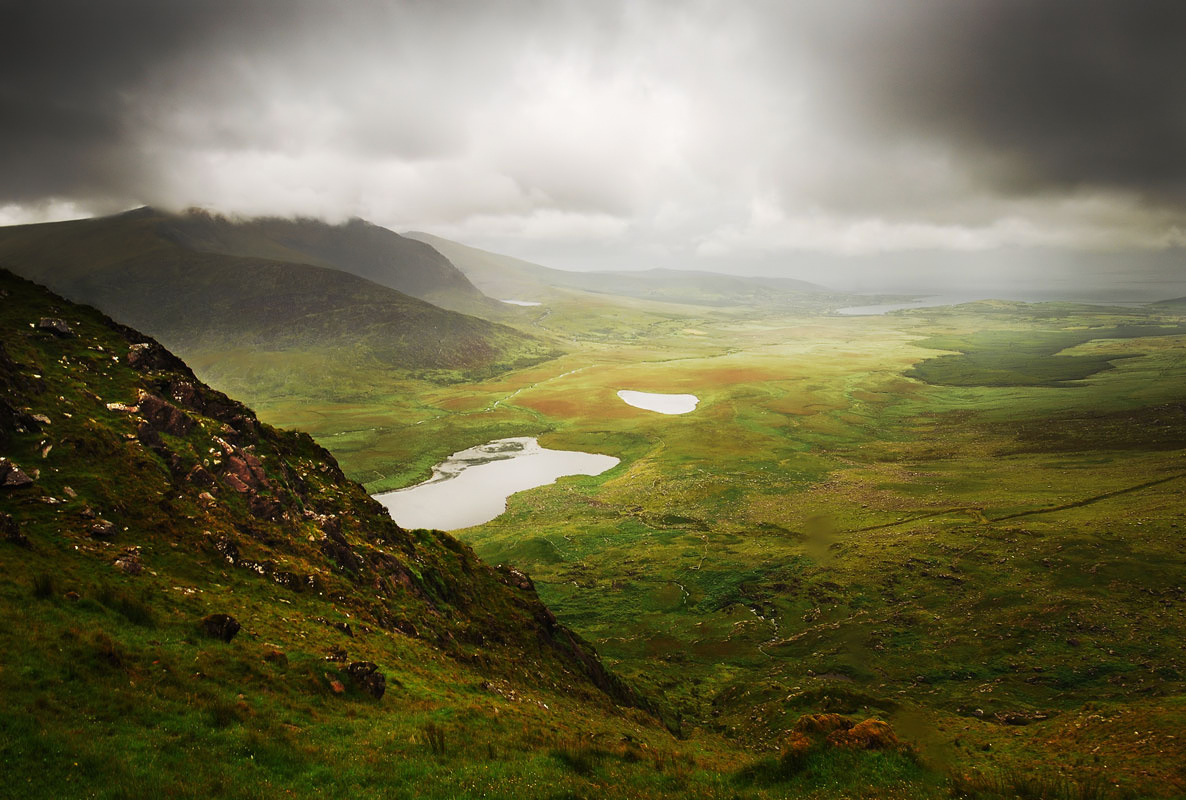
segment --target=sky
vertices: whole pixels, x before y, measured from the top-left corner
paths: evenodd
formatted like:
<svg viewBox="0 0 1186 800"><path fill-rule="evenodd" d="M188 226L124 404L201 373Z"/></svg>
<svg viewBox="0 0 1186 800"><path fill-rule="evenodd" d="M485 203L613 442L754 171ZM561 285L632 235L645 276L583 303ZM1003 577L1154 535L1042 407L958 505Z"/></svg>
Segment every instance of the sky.
<svg viewBox="0 0 1186 800"><path fill-rule="evenodd" d="M146 204L177 210L197 206L229 214L362 218L399 231L420 230L557 267L575 269L689 268L798 277L844 288L956 291L1100 288L1143 297L1186 292L1186 2L1149 0L685 0L314 2L310 0L0 0L0 225L111 213Z"/></svg>

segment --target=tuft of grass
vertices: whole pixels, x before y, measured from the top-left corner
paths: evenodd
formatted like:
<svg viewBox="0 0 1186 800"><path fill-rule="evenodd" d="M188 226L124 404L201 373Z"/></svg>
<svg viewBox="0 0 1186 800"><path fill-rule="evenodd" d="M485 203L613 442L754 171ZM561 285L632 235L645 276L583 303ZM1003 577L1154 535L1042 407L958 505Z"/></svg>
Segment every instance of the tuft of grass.
<svg viewBox="0 0 1186 800"><path fill-rule="evenodd" d="M51 597L55 594L55 582L53 576L48 573L40 573L33 576L32 583L32 593L35 598L42 599L47 599Z"/></svg>
<svg viewBox="0 0 1186 800"><path fill-rule="evenodd" d="M151 597L147 592L143 592L139 597L128 592L115 588L108 584L104 584L99 589L95 598L104 606L118 613L130 622L141 627L152 628L156 625L155 616L151 606Z"/></svg>
<svg viewBox="0 0 1186 800"><path fill-rule="evenodd" d="M428 745L431 752L435 755L443 755L447 752L446 735L445 730L431 721L421 726L421 731L424 742Z"/></svg>
<svg viewBox="0 0 1186 800"><path fill-rule="evenodd" d="M609 754L602 749L586 744L574 742L564 742L555 747L550 751L550 755L570 771L581 776L588 777L593 773L598 763L606 758Z"/></svg>

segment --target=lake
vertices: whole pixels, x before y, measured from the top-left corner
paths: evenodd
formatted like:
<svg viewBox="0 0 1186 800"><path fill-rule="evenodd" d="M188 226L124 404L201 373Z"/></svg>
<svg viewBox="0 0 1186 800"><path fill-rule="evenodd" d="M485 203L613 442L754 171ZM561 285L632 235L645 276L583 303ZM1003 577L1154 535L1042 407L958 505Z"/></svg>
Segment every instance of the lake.
<svg viewBox="0 0 1186 800"><path fill-rule="evenodd" d="M697 407L699 401L697 395L687 394L664 394L625 390L621 390L616 393L622 400L631 406L663 414L674 415L689 413Z"/></svg>
<svg viewBox="0 0 1186 800"><path fill-rule="evenodd" d="M507 498L514 493L549 484L566 475L598 475L618 464L620 459L612 456L575 451L552 450L542 447L534 437L515 437L496 440L455 453L433 468L433 475L429 480L411 487L375 495L399 525L409 529L424 528L451 531L488 522L505 512Z"/></svg>
<svg viewBox="0 0 1186 800"><path fill-rule="evenodd" d="M526 307L539 306L543 304L541 302L512 299L502 299L500 302L513 305Z"/></svg>

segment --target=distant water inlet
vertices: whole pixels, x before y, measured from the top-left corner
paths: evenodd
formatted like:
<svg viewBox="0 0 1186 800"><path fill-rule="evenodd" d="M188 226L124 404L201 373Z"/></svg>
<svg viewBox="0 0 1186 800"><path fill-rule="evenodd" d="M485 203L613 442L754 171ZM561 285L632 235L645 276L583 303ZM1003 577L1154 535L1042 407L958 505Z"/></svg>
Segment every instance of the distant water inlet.
<svg viewBox="0 0 1186 800"><path fill-rule="evenodd" d="M517 437L497 440L455 453L433 468L433 477L413 487L375 495L399 525L411 529L422 528L446 530L456 530L488 522L505 512L507 498L514 493L549 484L566 475L598 475L618 464L619 458L606 455L543 448L534 437Z"/></svg>
<svg viewBox="0 0 1186 800"><path fill-rule="evenodd" d="M688 394L664 394L625 390L621 390L616 393L626 404L642 409L670 415L686 414L692 411L697 407L699 400L696 395Z"/></svg>

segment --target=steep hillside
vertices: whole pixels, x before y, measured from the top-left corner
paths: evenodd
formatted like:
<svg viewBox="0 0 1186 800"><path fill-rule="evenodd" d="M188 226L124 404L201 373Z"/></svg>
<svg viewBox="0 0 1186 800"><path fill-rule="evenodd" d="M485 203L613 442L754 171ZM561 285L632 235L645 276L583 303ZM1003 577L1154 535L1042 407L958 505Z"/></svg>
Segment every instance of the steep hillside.
<svg viewBox="0 0 1186 800"><path fill-rule="evenodd" d="M197 217L180 218L142 209L113 217L57 223L0 228L0 263L73 299L88 302L153 335L189 360L225 361L229 352L247 360L242 370L271 368L277 353L299 355L303 372L320 371L328 377L343 370L388 369L455 372L478 371L485 374L550 356L549 345L507 327L443 309L352 274L306 262L278 260L286 254L279 249L264 253L266 238L243 236L260 245L254 255L230 255L197 248L198 229L234 234L239 228Z"/></svg>
<svg viewBox="0 0 1186 800"><path fill-rule="evenodd" d="M303 434L279 431L259 422L248 408L199 383L184 364L153 340L0 271L0 383L5 389L0 405L0 521L2 525L0 599L9 622L3 635L3 755L10 778L28 775L64 788L83 776L66 761L82 759L92 770L106 752L131 745L140 724L155 728L167 760L228 745L236 762L239 725L288 741L297 738L289 711L310 725L332 703L372 716L394 706L419 715L441 702L435 680L461 681L460 692L493 701L542 691L661 735L654 706L605 670L591 649L554 619L537 598L529 579L511 568L492 569L447 534L400 529L358 485L345 480L331 456ZM148 763L121 757L114 776L130 782ZM612 710L617 703L646 711L642 716ZM210 741L193 737L209 717ZM277 744L253 745L273 753Z"/></svg>
<svg viewBox="0 0 1186 800"><path fill-rule="evenodd" d="M426 242L443 254L487 294L504 299L544 300L552 290L563 289L698 306L788 307L826 302L830 295L839 295L826 288L809 282L786 278L724 275L720 273L692 270L653 269L638 271L603 271L579 272L553 269L519 259L475 248L425 233L409 232L404 237Z"/></svg>

